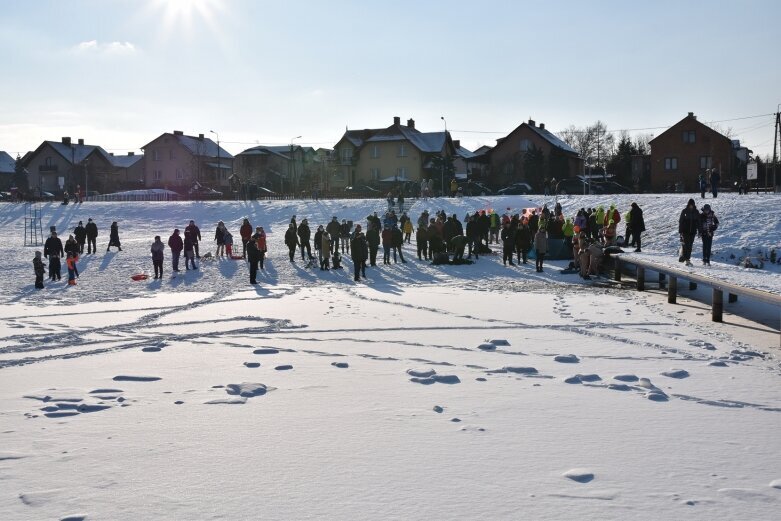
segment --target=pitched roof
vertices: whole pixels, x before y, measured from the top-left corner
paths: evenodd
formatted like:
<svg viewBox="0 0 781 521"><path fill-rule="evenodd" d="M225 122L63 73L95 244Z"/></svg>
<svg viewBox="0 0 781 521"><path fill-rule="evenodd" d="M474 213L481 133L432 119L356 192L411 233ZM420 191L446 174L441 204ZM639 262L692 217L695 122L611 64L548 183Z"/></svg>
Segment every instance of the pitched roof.
<svg viewBox="0 0 781 521"><path fill-rule="evenodd" d="M121 168L128 168L132 166L138 162L144 159L143 153L140 155L120 155L118 156L114 155L110 156L111 163L116 167Z"/></svg>
<svg viewBox="0 0 781 521"><path fill-rule="evenodd" d="M703 123L698 120L694 113L690 112L688 115L657 136L650 140L649 143L650 144L664 136L683 123L687 121L692 121L699 126L704 127L710 130L714 133L719 137L725 140L730 141L730 139L722 134L716 130Z"/></svg>
<svg viewBox="0 0 781 521"><path fill-rule="evenodd" d="M234 159L231 154L221 147L218 147L216 143L209 138L204 136L204 138L176 133L163 133L152 141L140 148L145 149L155 141L165 136L172 137L177 140L180 144L186 148L194 155L200 157L217 158L219 149L219 157L227 159Z"/></svg>
<svg viewBox="0 0 781 521"><path fill-rule="evenodd" d="M552 145L568 153L578 155L578 152L564 141L546 129L537 126L531 125L527 125L544 139L548 141Z"/></svg>
<svg viewBox="0 0 781 521"><path fill-rule="evenodd" d="M4 151L0 151L0 174L11 174L15 172L15 159Z"/></svg>
<svg viewBox="0 0 781 521"><path fill-rule="evenodd" d="M107 162L111 162L109 154L99 146L74 143L68 144L57 141L46 141L43 143L47 144L57 152L69 163L79 164L84 161L87 157L96 152L104 157Z"/></svg>
<svg viewBox="0 0 781 521"><path fill-rule="evenodd" d="M476 154L463 147L460 146L456 148L456 155L464 159L469 159L473 158Z"/></svg>

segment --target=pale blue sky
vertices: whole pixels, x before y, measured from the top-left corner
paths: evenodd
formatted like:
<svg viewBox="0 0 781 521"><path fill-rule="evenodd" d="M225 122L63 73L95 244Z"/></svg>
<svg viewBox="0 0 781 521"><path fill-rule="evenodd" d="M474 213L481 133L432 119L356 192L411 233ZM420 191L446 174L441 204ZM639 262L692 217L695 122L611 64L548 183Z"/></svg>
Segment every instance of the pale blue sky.
<svg viewBox="0 0 781 521"><path fill-rule="evenodd" d="M391 125L393 116L415 119L420 131L441 130L443 115L454 137L470 148L493 143L501 134L466 133L462 131L509 131L530 117L555 131L571 124L582 126L601 118L612 130L670 126L693 110L703 122L772 113L781 101L781 69L779 65L781 1L589 1L383 1L277 2L245 0L0 0L0 57L5 73L0 81L0 149L15 154L36 148L42 140L71 136L119 153L138 149L163 132L176 129L192 134L217 130L227 149L235 154L253 143L282 144L301 134L297 143L331 147L346 128L373 128ZM720 123L763 156L772 151L773 117Z"/></svg>

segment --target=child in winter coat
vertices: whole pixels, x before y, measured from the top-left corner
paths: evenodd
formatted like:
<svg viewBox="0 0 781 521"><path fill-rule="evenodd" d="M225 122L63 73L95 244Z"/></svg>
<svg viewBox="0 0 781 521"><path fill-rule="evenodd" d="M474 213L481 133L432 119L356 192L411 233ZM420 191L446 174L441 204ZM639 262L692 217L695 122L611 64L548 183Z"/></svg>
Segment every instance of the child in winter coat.
<svg viewBox="0 0 781 521"><path fill-rule="evenodd" d="M232 258L233 237L231 233L226 229L224 232L224 241L226 254L228 258Z"/></svg>
<svg viewBox="0 0 781 521"><path fill-rule="evenodd" d="M719 221L709 204L705 204L700 215L700 233L703 243L703 256L702 260L704 265L710 266L710 260L713 237L714 233L718 227Z"/></svg>
<svg viewBox="0 0 781 521"><path fill-rule="evenodd" d="M331 245L331 239L329 234L327 231L323 230L321 237L321 261L320 270L329 270L330 257Z"/></svg>
<svg viewBox="0 0 781 521"><path fill-rule="evenodd" d="M150 249L152 257L155 274L155 279L161 279L163 274L163 268L164 252L165 246L162 242L160 236L155 236L155 240Z"/></svg>
<svg viewBox="0 0 781 521"><path fill-rule="evenodd" d="M70 251L66 259L66 264L68 271L68 285L76 285L76 257Z"/></svg>
<svg viewBox="0 0 781 521"><path fill-rule="evenodd" d="M544 257L547 252L548 248L547 233L543 228L539 228L534 237L534 243L536 254L536 272L543 272L543 261Z"/></svg>
<svg viewBox="0 0 781 521"><path fill-rule="evenodd" d="M413 227L412 223L410 219L408 219L403 223L404 240L407 244L411 243L411 235L413 231Z"/></svg>
<svg viewBox="0 0 781 521"><path fill-rule="evenodd" d="M186 270L190 270L189 264L192 263L192 269L197 271L197 267L195 264L195 259L194 246L195 242L193 238L193 234L186 231L185 233L184 246L184 250L185 262Z"/></svg>
<svg viewBox="0 0 781 521"><path fill-rule="evenodd" d="M40 251L36 251L35 256L33 260L34 272L36 277L35 282L35 289L44 289L43 281L43 277L45 273L45 269L44 265L42 261L42 254Z"/></svg>

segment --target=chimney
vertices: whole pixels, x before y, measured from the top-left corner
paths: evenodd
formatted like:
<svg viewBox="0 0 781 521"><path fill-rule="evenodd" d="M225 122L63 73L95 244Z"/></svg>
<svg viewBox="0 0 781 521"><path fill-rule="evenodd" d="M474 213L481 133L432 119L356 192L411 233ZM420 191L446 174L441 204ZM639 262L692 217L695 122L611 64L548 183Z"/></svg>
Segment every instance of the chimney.
<svg viewBox="0 0 781 521"><path fill-rule="evenodd" d="M204 134L201 133L198 135L198 139L202 141L204 140Z"/></svg>
<svg viewBox="0 0 781 521"><path fill-rule="evenodd" d="M173 133L173 134L177 136L181 136L183 135L183 131L178 130L174 130Z"/></svg>
<svg viewBox="0 0 781 521"><path fill-rule="evenodd" d="M544 130L545 129L545 125L544 123L540 123L539 128Z"/></svg>
<svg viewBox="0 0 781 521"><path fill-rule="evenodd" d="M696 120L696 117L693 112L688 112L688 117L692 118Z"/></svg>
<svg viewBox="0 0 781 521"><path fill-rule="evenodd" d="M414 119L408 119L407 124L408 127L414 129L415 129L415 123Z"/></svg>
<svg viewBox="0 0 781 521"><path fill-rule="evenodd" d="M109 152L109 155L113 157L114 155L114 153L113 152Z"/></svg>
<svg viewBox="0 0 781 521"><path fill-rule="evenodd" d="M78 141L78 145L79 145L83 146L84 144L84 140L83 138L79 138Z"/></svg>
<svg viewBox="0 0 781 521"><path fill-rule="evenodd" d="M394 124L395 125L400 125L400 117L396 116L393 118Z"/></svg>
<svg viewBox="0 0 781 521"><path fill-rule="evenodd" d="M528 125L532 127L536 126L535 125L535 121L531 119L528 120Z"/></svg>
<svg viewBox="0 0 781 521"><path fill-rule="evenodd" d="M69 137L62 137L62 143L66 145L70 145L71 143L71 138Z"/></svg>
<svg viewBox="0 0 781 521"><path fill-rule="evenodd" d="M134 152L128 152L128 154L126 155L130 156L134 156Z"/></svg>
<svg viewBox="0 0 781 521"><path fill-rule="evenodd" d="M456 149L459 148L460 148L460 140L453 140L453 144Z"/></svg>

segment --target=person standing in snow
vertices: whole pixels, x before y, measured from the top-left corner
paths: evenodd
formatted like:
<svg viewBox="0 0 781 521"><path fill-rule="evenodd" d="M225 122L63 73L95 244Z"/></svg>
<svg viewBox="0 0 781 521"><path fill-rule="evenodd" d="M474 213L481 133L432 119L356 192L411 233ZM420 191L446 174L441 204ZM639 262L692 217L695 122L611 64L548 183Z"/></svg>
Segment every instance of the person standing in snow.
<svg viewBox="0 0 781 521"><path fill-rule="evenodd" d="M517 262L519 263L528 264L528 253L531 249L532 237L527 220L524 218L519 222L515 238L515 247Z"/></svg>
<svg viewBox="0 0 781 521"><path fill-rule="evenodd" d="M720 175L717 169L715 167L711 172L710 181L713 198L717 198L718 194L719 187L720 181Z"/></svg>
<svg viewBox="0 0 781 521"><path fill-rule="evenodd" d="M384 228L382 231L382 242L384 253L384 257L383 264L390 264L390 253L392 245L392 232L390 228Z"/></svg>
<svg viewBox="0 0 781 521"><path fill-rule="evenodd" d="M173 231L173 234L169 237L168 242L168 246L170 247L172 255L172 270L175 272L179 272L179 259L184 247L182 239L180 235L180 231L178 228Z"/></svg>
<svg viewBox="0 0 781 521"><path fill-rule="evenodd" d="M682 211L679 218L679 233L682 246L679 258L679 262L685 262L686 266L691 266L691 253L694 240L700 229L700 214L693 199L689 199L687 205Z"/></svg>
<svg viewBox="0 0 781 521"><path fill-rule="evenodd" d="M35 256L33 260L34 272L36 277L35 280L35 289L44 289L43 281L43 277L46 272L44 265L42 261L42 255L41 251L36 251Z"/></svg>
<svg viewBox="0 0 781 521"><path fill-rule="evenodd" d="M291 222L288 229L285 234L284 240L289 249L289 258L290 262L294 262L296 248L298 245L298 239L296 231L296 226Z"/></svg>
<svg viewBox="0 0 781 521"><path fill-rule="evenodd" d="M224 239L226 256L229 258L233 258L233 237L227 228L224 231Z"/></svg>
<svg viewBox="0 0 781 521"><path fill-rule="evenodd" d="M548 248L547 232L543 228L539 228L534 237L534 244L536 252L536 272L543 272L543 263L544 257L547 252Z"/></svg>
<svg viewBox="0 0 781 521"><path fill-rule="evenodd" d="M121 244L119 236L118 227L118 223L115 221L111 224L110 233L109 243L106 251L109 252L111 247L114 246L118 248L118 251L122 251Z"/></svg>
<svg viewBox="0 0 781 521"><path fill-rule="evenodd" d="M428 232L427 227L424 223L424 225L418 225L416 236L417 255L419 260L422 260L422 256L425 260L429 260L428 249Z"/></svg>
<svg viewBox="0 0 781 521"><path fill-rule="evenodd" d="M349 254L350 252L350 246L351 226L346 219L343 219L340 228L340 236L341 252Z"/></svg>
<svg viewBox="0 0 781 521"><path fill-rule="evenodd" d="M370 266L375 267L376 265L376 260L379 247L381 241L380 236L380 225L378 221L377 222L373 221L369 226L366 236L369 252L369 256Z"/></svg>
<svg viewBox="0 0 781 521"><path fill-rule="evenodd" d="M225 235L226 229L223 221L219 221L217 226L215 230L215 236L214 240L217 245L215 257L224 257L225 251ZM185 229L185 241L189 235L194 246L197 241L194 236Z"/></svg>
<svg viewBox="0 0 781 521"><path fill-rule="evenodd" d="M60 259L64 256L64 251L62 241L57 236L56 232L52 231L50 237L45 241L43 255L49 259L49 275L51 281L61 280L61 263Z"/></svg>
<svg viewBox="0 0 781 521"><path fill-rule="evenodd" d="M308 225L308 220L305 218L298 227L297 232L300 243L300 251L302 260L313 260L311 249L310 237L311 233L310 229Z"/></svg>
<svg viewBox="0 0 781 521"><path fill-rule="evenodd" d="M164 250L166 246L162 243L160 235L154 237L154 241L150 248L155 274L154 279L162 279L163 273Z"/></svg>
<svg viewBox="0 0 781 521"><path fill-rule="evenodd" d="M259 256L259 267L261 270L265 270L264 265L265 258L267 251L267 245L266 234L262 226L258 226L256 229L256 233L251 237L256 243L257 248Z"/></svg>
<svg viewBox="0 0 781 521"><path fill-rule="evenodd" d="M184 250L185 262L186 270L190 270L190 262L192 265L192 269L197 271L197 267L195 263L195 258L194 249L195 241L192 233L186 231L185 234L183 246L184 246Z"/></svg>
<svg viewBox="0 0 781 521"><path fill-rule="evenodd" d="M78 254L83 254L84 245L86 241L86 237L87 235L86 230L83 225L82 221L79 221L78 226L74 229L73 234L78 245Z"/></svg>
<svg viewBox="0 0 781 521"><path fill-rule="evenodd" d="M407 263L403 256L402 250L403 240L403 235L401 231L395 223L391 230L391 240L393 251L394 264L397 260L397 253L402 263Z"/></svg>
<svg viewBox="0 0 781 521"><path fill-rule="evenodd" d="M513 260L513 252L515 244L515 230L511 229L509 220L503 226L501 232L501 238L503 249L503 262L506 267L509 261L509 266L514 266Z"/></svg>
<svg viewBox="0 0 781 521"><path fill-rule="evenodd" d="M256 280L259 262L260 262L260 253L258 249L257 242L253 240L248 240L246 243L246 255L249 265L250 284L257 284Z"/></svg>
<svg viewBox="0 0 781 521"><path fill-rule="evenodd" d="M242 258L246 258L247 248L247 243L251 240L252 232L252 227L248 219L245 218L241 227L240 228L240 235L242 242Z"/></svg>
<svg viewBox="0 0 781 521"><path fill-rule="evenodd" d="M331 240L330 235L327 230L323 230L321 237L321 265L320 267L321 271L330 269L330 262Z"/></svg>
<svg viewBox="0 0 781 521"><path fill-rule="evenodd" d="M94 254L97 252L96 243L96 239L98 235L98 229L96 225L91 218L88 218L88 222L85 228L86 235L88 247L88 254Z"/></svg>
<svg viewBox="0 0 781 521"><path fill-rule="evenodd" d="M354 280L359 282L362 275L366 279L365 273L366 261L368 257L368 245L367 240L361 229L361 225L357 224L350 246L351 256L354 266Z"/></svg>
<svg viewBox="0 0 781 521"><path fill-rule="evenodd" d="M76 285L76 279L77 273L76 262L77 258L72 253L68 253L66 259L66 265L68 272L68 286Z"/></svg>
<svg viewBox="0 0 781 521"><path fill-rule="evenodd" d="M341 233L341 226L336 216L332 216L332 221L327 224L325 230L329 235L331 247L330 253L336 253L339 249L339 237Z"/></svg>
<svg viewBox="0 0 781 521"><path fill-rule="evenodd" d="M719 224L719 220L711 208L709 204L705 204L700 215L700 227L699 229L703 244L703 252L702 261L704 265L710 266L710 261L713 236Z"/></svg>
<svg viewBox="0 0 781 521"><path fill-rule="evenodd" d="M194 248L195 254L195 258L200 259L199 250L199 243L202 239L201 234L199 227L195 224L194 220L190 220L188 225L185 229L185 233L189 232L193 241Z"/></svg>
<svg viewBox="0 0 781 521"><path fill-rule="evenodd" d="M636 246L635 252L641 252L641 233L646 230L644 222L643 211L636 202L632 202L629 214L629 219L627 222L627 227L631 230L632 238L632 244Z"/></svg>

